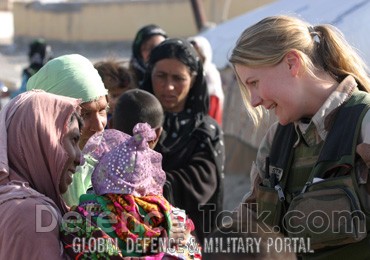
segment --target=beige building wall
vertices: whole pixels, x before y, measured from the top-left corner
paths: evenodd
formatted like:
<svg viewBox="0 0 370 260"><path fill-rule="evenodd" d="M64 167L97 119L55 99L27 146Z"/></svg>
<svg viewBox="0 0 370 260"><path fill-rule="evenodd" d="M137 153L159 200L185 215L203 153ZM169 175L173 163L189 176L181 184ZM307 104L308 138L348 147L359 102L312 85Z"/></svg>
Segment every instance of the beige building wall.
<svg viewBox="0 0 370 260"><path fill-rule="evenodd" d="M73 41L114 41L131 40L134 36L137 30L142 26L149 23L155 23L161 26L172 36L179 36L190 35L196 32L196 28L194 20L192 17L191 5L185 0L178 1L164 0L155 0L153 1L125 2L97 3L86 3L82 4L74 3L64 3L43 5L36 3L15 2L13 6L14 18L15 37L21 36L36 37L44 37L51 40Z"/></svg>
<svg viewBox="0 0 370 260"><path fill-rule="evenodd" d="M153 0L131 1L115 1L93 2L85 1L84 3L71 1L71 2L47 4L40 4L40 2L34 2L17 0L13 2L12 8L14 15L14 38L23 37L27 38L42 37L52 40L75 42L81 41L85 42L122 41L129 41L133 39L138 29L143 26L150 23L154 23L160 26L172 37L187 37L198 33L190 1L188 0ZM249 10L272 0L204 0L203 4L206 16L210 22L217 23L230 18L241 14Z"/></svg>
<svg viewBox="0 0 370 260"><path fill-rule="evenodd" d="M241 15L246 12L269 3L274 2L274 0L204 0L203 3L206 13L206 15L209 21L217 24L225 21L231 18Z"/></svg>
<svg viewBox="0 0 370 260"><path fill-rule="evenodd" d="M8 0L0 0L0 11L6 11L10 10L10 1Z"/></svg>

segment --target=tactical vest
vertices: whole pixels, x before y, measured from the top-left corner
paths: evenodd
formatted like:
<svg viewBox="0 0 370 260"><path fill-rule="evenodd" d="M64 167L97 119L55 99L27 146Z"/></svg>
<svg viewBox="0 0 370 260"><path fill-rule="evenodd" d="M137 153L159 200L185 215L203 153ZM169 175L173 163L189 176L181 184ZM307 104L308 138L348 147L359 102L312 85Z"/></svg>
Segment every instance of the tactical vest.
<svg viewBox="0 0 370 260"><path fill-rule="evenodd" d="M268 217L264 218L265 223L280 231L286 236L297 238L309 238L312 244L311 248L315 250L315 256L324 257L333 256L329 251L338 251L342 257L348 251L343 251L344 245L350 244L357 247L361 244L369 244L366 240L367 234L370 230L370 213L364 206L365 201L360 195L356 174L356 148L363 118L370 107L370 96L366 93L359 91L355 91L348 101L335 111L335 118L325 141L303 149L294 147L298 137L293 123L285 126L279 125L273 140L269 157L266 160L266 174L262 183L257 189L258 212L269 212ZM311 165L301 168L297 167L296 159L303 158L307 154L313 161Z"/></svg>

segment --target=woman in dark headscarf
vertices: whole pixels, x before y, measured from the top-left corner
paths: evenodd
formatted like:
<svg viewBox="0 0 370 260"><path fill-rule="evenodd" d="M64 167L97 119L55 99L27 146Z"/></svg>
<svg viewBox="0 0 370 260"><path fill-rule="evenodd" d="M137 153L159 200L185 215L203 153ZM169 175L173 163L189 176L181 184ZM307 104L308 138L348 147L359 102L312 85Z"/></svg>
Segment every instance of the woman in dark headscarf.
<svg viewBox="0 0 370 260"><path fill-rule="evenodd" d="M167 38L167 34L163 29L156 25L152 24L143 27L138 31L133 42L132 49L132 55L129 66L138 87L141 84L145 74L146 68L146 63L148 60L149 55L152 49L161 42Z"/></svg>
<svg viewBox="0 0 370 260"><path fill-rule="evenodd" d="M193 47L187 41L178 39L167 39L152 50L147 66L147 73L142 88L152 93L159 99L165 112L164 132L155 149L163 155L163 168L166 172L167 179L171 185L174 205L187 211L195 224L197 236L201 243L206 235L214 228L217 214L222 210L223 194L223 179L224 151L222 131L217 123L207 115L209 103L207 88L204 78L202 65Z"/></svg>

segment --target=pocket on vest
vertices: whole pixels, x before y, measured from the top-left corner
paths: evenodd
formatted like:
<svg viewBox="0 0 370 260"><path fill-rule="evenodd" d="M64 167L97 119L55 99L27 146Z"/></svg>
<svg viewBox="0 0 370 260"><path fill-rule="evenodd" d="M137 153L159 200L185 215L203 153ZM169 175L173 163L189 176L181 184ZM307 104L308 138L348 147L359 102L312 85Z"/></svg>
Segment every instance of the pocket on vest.
<svg viewBox="0 0 370 260"><path fill-rule="evenodd" d="M282 218L282 212L283 202L279 200L278 192L273 188L266 187L261 184L257 188L257 201L258 207L257 211L259 215L263 216L263 222L271 227L280 226L281 216Z"/></svg>
<svg viewBox="0 0 370 260"><path fill-rule="evenodd" d="M367 234L366 225L366 217L360 206L359 200L352 184L352 180L350 176L333 178L315 183L308 187L307 191L293 198L291 202L288 210L284 217L284 224L289 237L310 238L312 249L318 249L329 246L335 246L353 243L360 241L365 238Z"/></svg>

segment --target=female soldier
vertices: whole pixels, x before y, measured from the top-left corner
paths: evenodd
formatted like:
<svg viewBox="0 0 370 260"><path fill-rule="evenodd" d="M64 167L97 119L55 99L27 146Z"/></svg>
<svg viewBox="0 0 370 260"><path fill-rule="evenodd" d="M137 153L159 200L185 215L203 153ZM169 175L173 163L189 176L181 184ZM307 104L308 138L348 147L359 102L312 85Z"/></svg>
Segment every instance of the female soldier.
<svg viewBox="0 0 370 260"><path fill-rule="evenodd" d="M273 16L264 19L245 30L238 40L230 58L236 72L244 98L248 107L262 107L276 114L278 122L269 129L259 148L256 163L251 172L252 190L243 202L251 203L257 201L258 211L267 213L266 223L280 229L286 235L292 237L309 238L311 247L316 253L305 254L301 251L303 257L330 259L339 256L344 259L351 258L354 251L360 260L369 258L369 241L366 230L366 220L369 215L370 203L368 168L370 164L369 97L370 80L367 75L365 64L335 28L329 25L321 25L313 26L297 18L286 16ZM258 122L259 114L251 108L249 110Z"/></svg>

